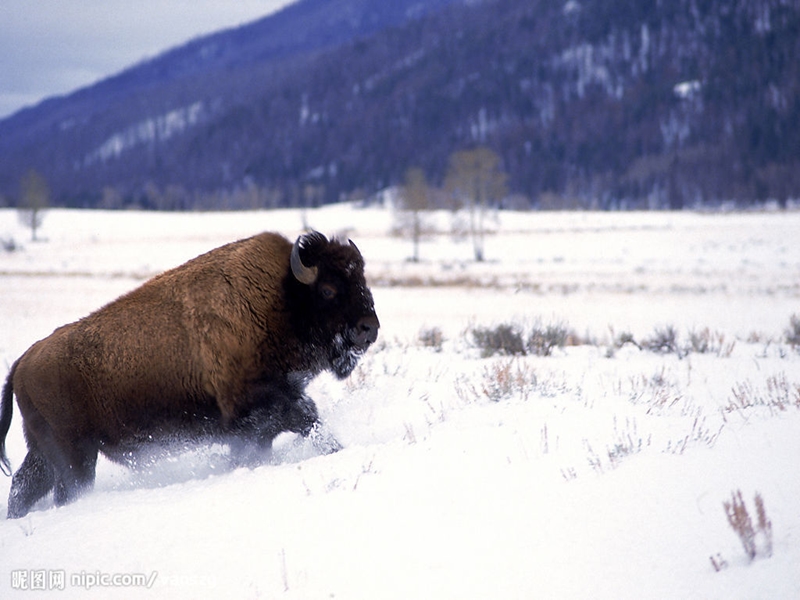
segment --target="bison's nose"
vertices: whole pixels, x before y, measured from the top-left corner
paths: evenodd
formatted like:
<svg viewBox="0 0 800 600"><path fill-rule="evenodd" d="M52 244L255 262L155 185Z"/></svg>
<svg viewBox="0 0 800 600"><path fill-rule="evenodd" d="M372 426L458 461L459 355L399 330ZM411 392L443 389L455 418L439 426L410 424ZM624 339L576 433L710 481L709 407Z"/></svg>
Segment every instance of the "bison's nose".
<svg viewBox="0 0 800 600"><path fill-rule="evenodd" d="M376 341L380 325L376 316L373 315L369 316L363 317L357 322L354 335L353 342L360 347L364 349Z"/></svg>

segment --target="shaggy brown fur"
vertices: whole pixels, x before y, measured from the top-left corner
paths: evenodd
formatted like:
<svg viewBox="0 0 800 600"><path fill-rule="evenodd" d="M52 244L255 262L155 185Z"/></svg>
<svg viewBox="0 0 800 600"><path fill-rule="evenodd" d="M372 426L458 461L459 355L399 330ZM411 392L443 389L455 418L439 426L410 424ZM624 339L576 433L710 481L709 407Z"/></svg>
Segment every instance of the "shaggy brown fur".
<svg viewBox="0 0 800 600"><path fill-rule="evenodd" d="M348 376L367 347L376 339L379 325L363 273L363 259L353 244L330 241L317 232L300 237L296 243L303 267L316 267L314 281L302 284L289 267L293 244L278 234L264 233L214 250L162 274L83 319L55 330L49 337L34 344L11 368L3 393L0 417L0 461L7 471L4 443L11 419L12 394L16 394L29 452L13 479L8 508L9 517L23 517L37 500L55 487L55 504L65 504L93 483L98 450L115 460L135 462L136 453L148 440L163 441L175 436L221 440L229 443L236 464L262 460L276 435L286 430L308 435L318 423L316 406L303 392L307 382L325 368L340 376Z"/></svg>

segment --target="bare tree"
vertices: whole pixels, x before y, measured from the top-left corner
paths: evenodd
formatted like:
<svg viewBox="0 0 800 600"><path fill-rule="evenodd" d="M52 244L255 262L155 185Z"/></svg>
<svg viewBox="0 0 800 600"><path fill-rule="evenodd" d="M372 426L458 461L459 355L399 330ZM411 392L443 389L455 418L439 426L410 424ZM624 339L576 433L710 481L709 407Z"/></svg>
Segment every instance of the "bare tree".
<svg viewBox="0 0 800 600"><path fill-rule="evenodd" d="M472 241L475 260L479 262L485 259L484 253L487 215L489 208L498 204L506 194L507 175L501 170L500 157L487 147L479 147L472 150L457 151L451 155L445 185L453 200L455 209L466 208L469 216L469 234Z"/></svg>
<svg viewBox="0 0 800 600"><path fill-rule="evenodd" d="M420 241L425 232L426 226L423 213L430 209L430 192L424 171L416 166L406 170L404 185L400 188L397 227L402 235L410 237L413 244L413 253L411 261L419 262L419 247Z"/></svg>
<svg viewBox="0 0 800 600"><path fill-rule="evenodd" d="M22 178L20 186L21 190L21 198L18 210L18 217L21 223L31 229L32 241L37 241L37 230L41 226L46 209L49 207L50 189L43 176L34 169L29 169Z"/></svg>

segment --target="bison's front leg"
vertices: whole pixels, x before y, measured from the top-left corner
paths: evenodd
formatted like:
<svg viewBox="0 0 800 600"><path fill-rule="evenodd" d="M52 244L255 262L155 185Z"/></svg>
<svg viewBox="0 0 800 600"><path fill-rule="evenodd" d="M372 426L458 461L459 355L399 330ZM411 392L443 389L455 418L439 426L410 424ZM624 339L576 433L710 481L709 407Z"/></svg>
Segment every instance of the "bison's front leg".
<svg viewBox="0 0 800 600"><path fill-rule="evenodd" d="M276 416L270 407L256 407L245 415L235 420L229 428L229 443L231 454L231 462L234 467L246 466L255 467L269 460L271 455L272 443L275 437L285 430L282 424L282 420Z"/></svg>
<svg viewBox="0 0 800 600"><path fill-rule="evenodd" d="M310 440L315 449L322 454L331 454L342 449L341 445L319 419L317 409L313 400L304 395L293 404L288 411L286 430L297 433Z"/></svg>
<svg viewBox="0 0 800 600"><path fill-rule="evenodd" d="M230 429L230 444L233 464L237 466L254 466L262 463L269 459L274 438L284 432L297 433L310 440L321 453L329 454L342 448L330 434L325 432L319 420L317 408L313 400L292 385L261 382L250 390L253 407L246 413L232 423Z"/></svg>

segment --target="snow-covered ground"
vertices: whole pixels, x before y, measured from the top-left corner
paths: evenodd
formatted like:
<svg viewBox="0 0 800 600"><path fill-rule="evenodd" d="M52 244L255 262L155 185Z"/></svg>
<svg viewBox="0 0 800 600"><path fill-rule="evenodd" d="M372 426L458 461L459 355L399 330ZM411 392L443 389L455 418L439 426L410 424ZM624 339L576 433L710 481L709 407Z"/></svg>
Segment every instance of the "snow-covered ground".
<svg viewBox="0 0 800 600"><path fill-rule="evenodd" d="M409 263L410 242L388 235L394 223L390 211L339 206L301 213L297 211L180 214L52 210L46 216L39 243L30 243L13 210L0 210L0 239L14 238L23 249L0 253L0 363L2 372L33 343L58 326L85 315L153 275L223 243L267 229L297 236L304 221L325 233L348 234L364 254L382 327L379 341L346 382L322 375L309 387L323 417L345 448L335 455L321 456L289 434L278 439L274 463L250 470L226 470L215 447L166 458L149 471L130 472L101 458L95 490L71 505L55 509L48 498L22 520L0 522L0 597L193 598L800 598L800 352L785 341L792 314L800 314L800 213L502 213L486 243L486 263L472 262L470 243L439 234L422 243L420 264ZM506 322L525 330L554 323L572 330L572 343L548 356L482 357L470 332ZM757 558L750 562L722 507L739 489L757 530L755 495L762 497L773 538L756 532ZM677 331L681 352L659 353L617 343L625 333L641 344L671 326ZM26 454L17 410L7 444L15 468ZM692 332L711 343L705 352L687 350ZM442 344L425 345L419 333L440 329ZM10 478L0 478L0 512L4 513ZM450 227L448 214L433 217L441 231Z"/></svg>

